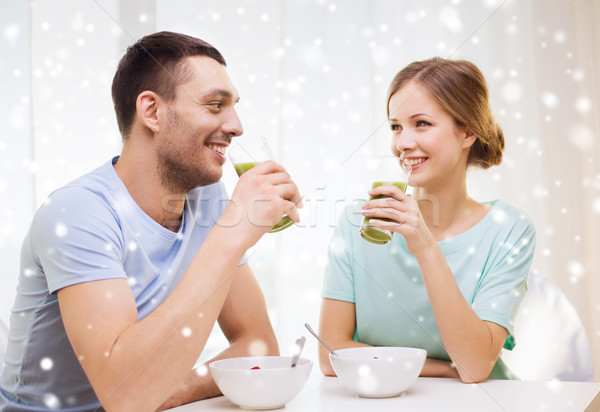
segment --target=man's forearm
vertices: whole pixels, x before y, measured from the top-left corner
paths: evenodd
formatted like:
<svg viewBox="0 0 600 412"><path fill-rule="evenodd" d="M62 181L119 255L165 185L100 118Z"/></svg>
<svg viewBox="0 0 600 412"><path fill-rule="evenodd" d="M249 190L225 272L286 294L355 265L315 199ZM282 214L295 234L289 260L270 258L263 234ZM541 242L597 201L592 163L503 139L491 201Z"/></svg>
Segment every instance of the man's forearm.
<svg viewBox="0 0 600 412"><path fill-rule="evenodd" d="M251 344L260 338L253 336L246 336L236 340L226 349L213 358L191 371L185 381L169 399L158 410L164 410L188 403L221 395L221 393L211 376L208 369L208 364L216 360L239 357L259 355L250 352ZM271 356L275 356L279 355L279 351L276 340L275 342L265 342L265 352L260 355Z"/></svg>

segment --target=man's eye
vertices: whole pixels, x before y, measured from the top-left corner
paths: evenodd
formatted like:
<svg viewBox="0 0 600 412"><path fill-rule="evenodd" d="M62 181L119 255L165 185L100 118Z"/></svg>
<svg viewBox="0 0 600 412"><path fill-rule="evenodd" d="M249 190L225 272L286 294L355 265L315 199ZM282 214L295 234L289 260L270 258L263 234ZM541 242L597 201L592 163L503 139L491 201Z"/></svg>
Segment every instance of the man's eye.
<svg viewBox="0 0 600 412"><path fill-rule="evenodd" d="M221 109L223 107L223 103L221 102L211 102L213 103L209 103L208 105L213 107L217 109Z"/></svg>

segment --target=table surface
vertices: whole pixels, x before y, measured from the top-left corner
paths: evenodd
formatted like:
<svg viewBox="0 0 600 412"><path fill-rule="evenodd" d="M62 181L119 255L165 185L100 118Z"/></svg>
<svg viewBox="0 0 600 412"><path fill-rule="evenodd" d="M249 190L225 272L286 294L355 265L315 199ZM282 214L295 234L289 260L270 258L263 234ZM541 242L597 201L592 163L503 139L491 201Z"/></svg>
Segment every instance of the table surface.
<svg viewBox="0 0 600 412"><path fill-rule="evenodd" d="M545 382L498 380L485 382L478 384L465 384L456 379L438 378L420 378L403 394L394 398L374 399L362 398L345 388L337 377L325 377L319 374L312 374L301 392L281 410L288 412L330 411L354 412L372 410L379 412L415 411L422 412L430 411L491 412L499 411L548 412L600 412L600 382ZM177 412L208 411L242 411L225 397L221 396L178 407L171 410Z"/></svg>

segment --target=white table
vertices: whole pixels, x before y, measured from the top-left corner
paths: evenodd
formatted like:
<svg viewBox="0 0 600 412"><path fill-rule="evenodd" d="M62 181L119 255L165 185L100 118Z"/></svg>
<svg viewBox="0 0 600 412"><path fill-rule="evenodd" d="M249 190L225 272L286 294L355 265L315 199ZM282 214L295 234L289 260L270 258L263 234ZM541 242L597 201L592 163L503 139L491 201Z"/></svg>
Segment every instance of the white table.
<svg viewBox="0 0 600 412"><path fill-rule="evenodd" d="M360 398L342 385L338 378L312 374L304 388L282 411L289 412L361 412L365 411L388 412L428 411L487 412L512 412L516 411L531 412L539 411L548 412L600 412L600 382L542 382L520 381L488 381L478 384L463 384L458 379L436 378L420 378L402 395L394 398L376 399ZM207 411L242 411L237 406L222 396L185 405L171 410L178 412Z"/></svg>

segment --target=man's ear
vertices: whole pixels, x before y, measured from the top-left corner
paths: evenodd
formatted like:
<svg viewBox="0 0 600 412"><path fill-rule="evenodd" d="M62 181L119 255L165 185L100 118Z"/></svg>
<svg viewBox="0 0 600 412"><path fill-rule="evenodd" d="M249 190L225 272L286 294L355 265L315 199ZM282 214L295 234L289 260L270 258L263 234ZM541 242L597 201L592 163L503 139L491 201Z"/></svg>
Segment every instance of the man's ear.
<svg viewBox="0 0 600 412"><path fill-rule="evenodd" d="M151 130L155 135L159 130L159 118L158 114L159 106L162 102L159 96L155 93L151 91L144 91L137 96L136 103L136 108L138 121L144 126Z"/></svg>
<svg viewBox="0 0 600 412"><path fill-rule="evenodd" d="M467 148L471 147L474 143L476 141L477 137L473 131L471 131L467 126L465 129L465 135L463 143L463 148Z"/></svg>

